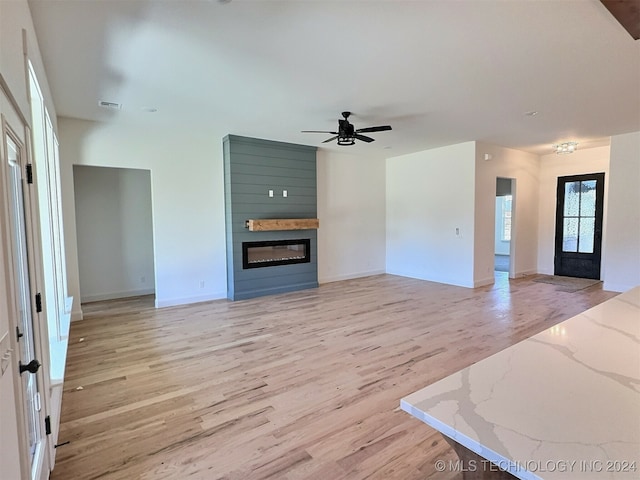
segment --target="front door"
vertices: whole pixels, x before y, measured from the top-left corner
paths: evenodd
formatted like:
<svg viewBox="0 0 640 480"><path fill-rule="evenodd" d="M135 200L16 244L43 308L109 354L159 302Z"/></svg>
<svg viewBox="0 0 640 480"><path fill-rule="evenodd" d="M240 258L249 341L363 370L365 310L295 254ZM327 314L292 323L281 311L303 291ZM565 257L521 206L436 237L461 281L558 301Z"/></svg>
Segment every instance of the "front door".
<svg viewBox="0 0 640 480"><path fill-rule="evenodd" d="M562 177L558 177L557 197L554 275L595 279L600 279L604 188L604 172L591 174Z"/></svg>
<svg viewBox="0 0 640 480"><path fill-rule="evenodd" d="M34 322L34 305L38 303L32 292L33 270L30 260L28 244L31 240L31 215L27 190L26 167L26 130L19 118L7 109L2 117L2 173L0 179L4 178L2 190L6 189L5 200L8 204L8 240L11 259L9 270L12 278L14 307L10 309L10 325L15 331L17 341L16 354L18 362L15 374L19 375L21 388L18 397L22 406L22 438L23 446L21 450L26 458L23 465L30 470L29 479L38 480L48 477L48 457L44 418L45 416L43 379L40 361L46 361L42 354L38 331Z"/></svg>

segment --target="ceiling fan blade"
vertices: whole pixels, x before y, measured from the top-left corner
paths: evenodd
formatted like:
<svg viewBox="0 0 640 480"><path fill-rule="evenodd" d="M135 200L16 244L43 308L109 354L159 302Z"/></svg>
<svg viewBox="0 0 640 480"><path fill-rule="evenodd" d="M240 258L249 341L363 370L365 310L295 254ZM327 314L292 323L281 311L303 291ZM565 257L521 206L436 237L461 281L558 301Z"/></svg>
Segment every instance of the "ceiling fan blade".
<svg viewBox="0 0 640 480"><path fill-rule="evenodd" d="M636 40L640 39L640 10L637 2L625 2L621 0L601 0L601 2L624 28L625 28L632 37Z"/></svg>
<svg viewBox="0 0 640 480"><path fill-rule="evenodd" d="M370 127L359 129L356 130L356 133L360 133L375 132L392 130L391 126L387 125L383 126L380 126Z"/></svg>
<svg viewBox="0 0 640 480"><path fill-rule="evenodd" d="M332 141L338 138L337 134L336 136L330 138L322 142L323 143L327 143ZM329 133L334 133L332 132L326 132Z"/></svg>
<svg viewBox="0 0 640 480"><path fill-rule="evenodd" d="M356 133L354 136L356 139L369 143L370 143L376 140L372 138L362 135Z"/></svg>
<svg viewBox="0 0 640 480"><path fill-rule="evenodd" d="M332 134L337 135L338 133L339 132L327 131L301 131L301 133L319 133Z"/></svg>

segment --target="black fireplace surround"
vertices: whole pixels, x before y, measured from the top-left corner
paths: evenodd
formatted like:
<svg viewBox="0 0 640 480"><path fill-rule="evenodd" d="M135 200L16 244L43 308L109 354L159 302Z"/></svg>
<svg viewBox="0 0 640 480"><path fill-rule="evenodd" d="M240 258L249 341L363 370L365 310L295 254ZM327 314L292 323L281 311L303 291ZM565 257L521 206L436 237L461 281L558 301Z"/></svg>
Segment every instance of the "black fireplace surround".
<svg viewBox="0 0 640 480"><path fill-rule="evenodd" d="M264 241L242 242L242 253L243 269L259 268L266 267L310 262L310 239L296 239L292 240L280 240Z"/></svg>

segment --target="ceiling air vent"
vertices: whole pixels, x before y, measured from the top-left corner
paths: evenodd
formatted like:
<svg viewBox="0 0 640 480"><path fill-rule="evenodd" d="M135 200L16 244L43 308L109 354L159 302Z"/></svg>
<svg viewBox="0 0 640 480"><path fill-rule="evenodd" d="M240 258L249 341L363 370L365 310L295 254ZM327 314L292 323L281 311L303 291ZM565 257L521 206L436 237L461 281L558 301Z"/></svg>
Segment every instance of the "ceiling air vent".
<svg viewBox="0 0 640 480"><path fill-rule="evenodd" d="M98 106L105 108L115 110L120 110L122 106L122 104L116 103L115 102L103 101L102 100L98 102Z"/></svg>

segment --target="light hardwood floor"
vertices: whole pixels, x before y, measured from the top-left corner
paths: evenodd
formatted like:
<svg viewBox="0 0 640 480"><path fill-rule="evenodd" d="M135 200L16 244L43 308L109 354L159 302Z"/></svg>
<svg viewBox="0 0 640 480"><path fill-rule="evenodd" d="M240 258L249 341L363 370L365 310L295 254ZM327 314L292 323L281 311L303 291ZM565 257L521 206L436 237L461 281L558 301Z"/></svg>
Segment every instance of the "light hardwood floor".
<svg viewBox="0 0 640 480"><path fill-rule="evenodd" d="M181 307L154 309L152 297L85 304L85 320L72 323L64 393L59 443L70 442L57 448L57 461L52 480L109 479L310 479L329 480L352 479L459 479L458 472L435 472L434 461L456 458L446 442L434 430L398 409L400 398L614 296L597 285L573 294L560 291L553 285L522 279L510 281L500 272L495 286L469 289L387 275L326 284L317 289L235 302L222 300Z"/></svg>

